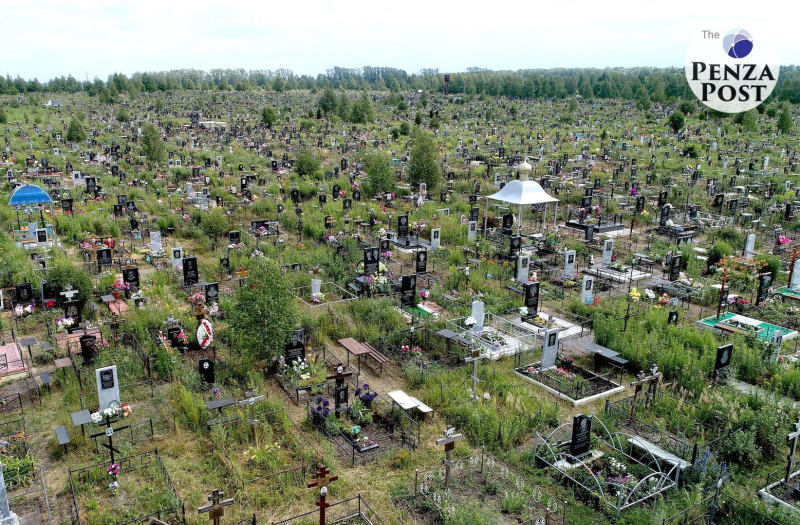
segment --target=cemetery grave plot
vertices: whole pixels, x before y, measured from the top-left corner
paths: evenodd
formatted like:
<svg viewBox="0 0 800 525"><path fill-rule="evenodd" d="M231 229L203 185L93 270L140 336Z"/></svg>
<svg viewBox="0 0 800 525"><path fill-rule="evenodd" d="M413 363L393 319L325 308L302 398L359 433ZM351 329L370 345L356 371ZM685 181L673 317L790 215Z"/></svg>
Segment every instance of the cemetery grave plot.
<svg viewBox="0 0 800 525"><path fill-rule="evenodd" d="M360 494L357 496L333 503L328 504L326 508L326 519L325 523L332 525L382 525L384 522L379 515ZM289 525L293 524L302 525L314 523L319 523L319 510L314 510L302 514L277 521L273 521L271 525Z"/></svg>
<svg viewBox="0 0 800 525"><path fill-rule="evenodd" d="M301 431L289 418L279 402L257 401L253 405L254 420L250 420L250 406L240 406L235 414L239 417L234 421L215 425L211 428L210 436L216 456L226 473L232 490L240 491L259 501L259 505L275 506L299 487L305 488L305 480L322 457L304 438ZM267 494L275 495L271 499Z"/></svg>
<svg viewBox="0 0 800 525"><path fill-rule="evenodd" d="M553 349L553 356L546 364L542 361L537 361L523 366L523 359L530 359L534 356L518 354L515 358L514 373L519 377L544 389L554 395L571 403L576 406L621 392L625 388L621 383L621 379L613 380L614 372L598 375L585 369L576 363L571 357L564 355L556 355Z"/></svg>
<svg viewBox="0 0 800 525"><path fill-rule="evenodd" d="M511 322L534 332L537 337L543 337L546 331L556 327L560 328L559 339L564 340L571 337L580 337L586 334L591 328L591 320L566 312L561 311L553 308L540 308L539 312L531 318L526 310L526 318L515 316L511 316Z"/></svg>
<svg viewBox="0 0 800 525"><path fill-rule="evenodd" d="M295 359L286 359L283 369L276 374L276 379L285 392L296 404L300 403L300 397L313 396L319 393L326 395L332 395L333 389L333 381L327 377L335 373L339 366L343 366L345 370L353 373L355 377L348 377L347 381L354 387L358 387L358 372L350 366L343 363L333 354L329 354L323 345L321 357L318 353L303 352L304 357Z"/></svg>
<svg viewBox="0 0 800 525"><path fill-rule="evenodd" d="M788 516L776 511L775 507L771 507L767 504L756 502L744 503L723 488L723 490L714 492L706 496L699 502L663 520L663 525L689 525L693 523L708 523L713 518L713 523L721 525L738 525L744 523L757 523L767 525L780 525L787 522Z"/></svg>
<svg viewBox="0 0 800 525"><path fill-rule="evenodd" d="M48 492L42 467L31 457L29 456L18 462L8 462L3 458L3 473L10 510L17 515L20 525L46 525L52 523L52 514Z"/></svg>
<svg viewBox="0 0 800 525"><path fill-rule="evenodd" d="M23 357L22 350L18 342L12 341L0 346L0 377L26 372L28 368Z"/></svg>
<svg viewBox="0 0 800 525"><path fill-rule="evenodd" d="M712 330L718 333L727 334L725 333L753 334L761 341L770 341L775 332L782 334L783 341L792 339L798 336L798 332L795 330L788 329L742 315L737 314L730 312L725 312L720 315L718 320L716 315L704 318L699 320L695 323L698 328Z"/></svg>
<svg viewBox="0 0 800 525"><path fill-rule="evenodd" d="M447 467L443 466L420 472L415 472L413 494L410 500L411 513L419 520L428 522L443 519L455 520L473 514L496 517L497 523L510 524L553 525L567 523L566 516L567 510L563 503L499 460L482 450L467 456L463 455L452 461L447 476Z"/></svg>
<svg viewBox="0 0 800 525"><path fill-rule="evenodd" d="M662 388L651 390L635 395L613 402L606 401L604 416L605 422L636 436L637 444L652 450L659 457L675 456L681 460L681 468L695 464L708 452L715 453L724 445L723 440L732 439L734 434L742 429L742 426L726 418L722 415L703 408Z"/></svg>
<svg viewBox="0 0 800 525"><path fill-rule="evenodd" d="M172 525L184 523L185 510L157 449L132 455L115 458L117 475L108 472L113 466L106 461L79 468L69 470L69 479L74 517L79 525L119 525L137 523L145 523L150 518L154 517ZM116 489L111 485L116 483Z"/></svg>
<svg viewBox="0 0 800 525"><path fill-rule="evenodd" d="M666 493L676 486L678 466L662 460L647 451L641 451L630 443L633 436L621 433L610 433L601 420L593 416L577 415L573 419L545 435L537 433L534 449L534 455L537 461L554 470L582 490L584 497L591 498L595 497L608 508L611 513L618 517L620 512Z"/></svg>
<svg viewBox="0 0 800 525"><path fill-rule="evenodd" d="M309 401L307 405L308 421L333 444L337 456L349 462L351 466L362 465L379 457L394 449L403 448L414 450L418 446L421 433L420 425L398 407L371 389L367 383L356 389L352 402L346 402L337 404L335 397L331 399L321 395Z"/></svg>
<svg viewBox="0 0 800 525"><path fill-rule="evenodd" d="M478 318L461 318L448 321L447 325L449 329L483 350L491 360L496 360L505 356L517 354L531 349L536 341L536 333L532 330L527 329L523 326L502 317L487 313L482 324L474 324L470 321Z"/></svg>
<svg viewBox="0 0 800 525"><path fill-rule="evenodd" d="M329 305L349 301L357 298L355 295L340 287L336 283L330 282L320 283L319 290L314 285L295 288L295 295L305 309L313 309L323 305Z"/></svg>
<svg viewBox="0 0 800 525"><path fill-rule="evenodd" d="M457 335L453 331L443 330L434 333L427 326L415 326L414 330L408 329L395 332L379 339L376 345L380 352L402 366L413 365L423 369L442 367L448 368L460 366L470 344L467 340L459 340Z"/></svg>

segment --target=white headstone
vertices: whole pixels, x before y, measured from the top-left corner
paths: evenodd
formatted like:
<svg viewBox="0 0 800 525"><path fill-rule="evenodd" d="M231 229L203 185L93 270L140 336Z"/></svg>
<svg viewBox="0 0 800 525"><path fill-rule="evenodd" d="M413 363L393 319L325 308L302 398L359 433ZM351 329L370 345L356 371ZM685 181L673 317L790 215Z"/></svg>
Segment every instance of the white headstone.
<svg viewBox="0 0 800 525"><path fill-rule="evenodd" d="M793 268L792 279L789 285L791 291L796 292L796 293L800 292L800 259L797 259L794 264Z"/></svg>
<svg viewBox="0 0 800 525"><path fill-rule="evenodd" d="M609 240L604 241L604 246L602 256L602 265L607 267L611 265L612 260L613 248L614 241L611 239L607 239Z"/></svg>
<svg viewBox="0 0 800 525"><path fill-rule="evenodd" d="M472 241L475 240L477 231L477 222L475 221L472 221L468 222L468 241Z"/></svg>
<svg viewBox="0 0 800 525"><path fill-rule="evenodd" d="M529 257L526 255L519 255L517 262L517 269L516 280L520 282L527 283L529 276Z"/></svg>
<svg viewBox="0 0 800 525"><path fill-rule="evenodd" d="M120 396L119 383L117 373L117 368L115 364L104 368L99 368L95 370L99 404L99 411L105 410L112 402L117 403L121 403Z"/></svg>
<svg viewBox="0 0 800 525"><path fill-rule="evenodd" d="M191 182L187 182L185 187L186 191L187 196L191 196L194 192L193 184Z"/></svg>
<svg viewBox="0 0 800 525"><path fill-rule="evenodd" d="M4 476L4 466L0 464L0 525L19 525L20 522L18 516L10 510L6 486Z"/></svg>
<svg viewBox="0 0 800 525"><path fill-rule="evenodd" d="M485 319L484 307L484 303L480 301L474 301L472 304L471 315L476 321L472 328L472 332L479 332L483 331Z"/></svg>
<svg viewBox="0 0 800 525"><path fill-rule="evenodd" d="M155 231L157 232L150 232L150 248L152 252L157 253L162 251L163 249L162 241L161 232Z"/></svg>
<svg viewBox="0 0 800 525"><path fill-rule="evenodd" d="M594 296L593 289L594 278L590 276L584 276L582 281L581 294L581 302L585 304L591 304L593 300Z"/></svg>
<svg viewBox="0 0 800 525"><path fill-rule="evenodd" d="M568 250L564 252L564 267L563 278L573 278L575 275L575 270L576 250Z"/></svg>
<svg viewBox="0 0 800 525"><path fill-rule="evenodd" d="M543 345L541 367L542 370L553 368L555 365L555 361L557 356L559 336L561 330L560 326L555 328L552 328L546 331L543 336Z"/></svg>
<svg viewBox="0 0 800 525"><path fill-rule="evenodd" d="M321 292L321 287L322 281L318 279L311 279L311 296L313 297L317 297Z"/></svg>
<svg viewBox="0 0 800 525"><path fill-rule="evenodd" d="M436 251L440 245L441 229L439 228L431 229L431 234L430 245L432 251Z"/></svg>
<svg viewBox="0 0 800 525"><path fill-rule="evenodd" d="M768 169L769 160L769 156L764 156L763 158L763 162L762 169L766 170L767 169Z"/></svg>
<svg viewBox="0 0 800 525"><path fill-rule="evenodd" d="M756 235L752 233L747 236L745 252L745 258L754 258L754 246Z"/></svg>
<svg viewBox="0 0 800 525"><path fill-rule="evenodd" d="M180 248L172 248L172 266L177 270L182 269L183 249L179 247Z"/></svg>

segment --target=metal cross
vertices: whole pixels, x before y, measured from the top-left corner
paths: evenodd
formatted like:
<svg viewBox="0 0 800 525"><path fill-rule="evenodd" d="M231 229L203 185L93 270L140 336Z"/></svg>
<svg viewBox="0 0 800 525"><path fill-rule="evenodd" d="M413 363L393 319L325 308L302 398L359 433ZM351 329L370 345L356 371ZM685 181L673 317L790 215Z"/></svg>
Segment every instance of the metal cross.
<svg viewBox="0 0 800 525"><path fill-rule="evenodd" d="M221 517L224 515L224 507L231 506L234 501L232 498L227 499L223 499L225 493L218 489L214 489L211 495L207 495L208 501L213 502L209 505L207 505L198 508L198 514L208 513L214 525L219 525Z"/></svg>
<svg viewBox="0 0 800 525"><path fill-rule="evenodd" d="M627 303L626 311L624 316L614 319L617 320L624 319L623 333L626 333L627 329L627 326L629 318L638 316L638 312L634 314L630 314L631 300L629 296Z"/></svg>
<svg viewBox="0 0 800 525"><path fill-rule="evenodd" d="M80 293L78 290L73 290L73 286L69 285L65 287L65 291L61 292L60 295L65 296L65 297L67 301L71 301L73 297L74 296Z"/></svg>
<svg viewBox="0 0 800 525"><path fill-rule="evenodd" d="M438 446L444 446L445 454L445 458L444 462L445 466L445 474L444 487L449 489L450 479L450 471L452 463L452 452L455 447L455 443L463 438L463 434L456 434L454 427L448 427L444 432L444 438L437 439L436 444Z"/></svg>
<svg viewBox="0 0 800 525"><path fill-rule="evenodd" d="M320 465L316 474L317 478L307 484L308 488L320 488L320 496L316 504L320 509L319 520L319 525L326 525L326 521L325 510L332 505L326 502L327 490L328 485L332 482L338 480L338 475L331 476L328 468L324 465Z"/></svg>
<svg viewBox="0 0 800 525"><path fill-rule="evenodd" d="M234 273L239 277L239 282L240 286L241 286L244 279L250 272L250 271L245 269L244 265L240 265L240 267L239 271Z"/></svg>
<svg viewBox="0 0 800 525"><path fill-rule="evenodd" d="M326 377L326 380L330 380L334 379L336 381L335 392L336 392L335 399L335 415L338 420L342 409L341 406L339 392L343 389L347 391L348 387L345 383L345 378L352 376L353 372L352 371L344 372L343 365L338 365L336 374L330 375Z"/></svg>
<svg viewBox="0 0 800 525"><path fill-rule="evenodd" d="M106 436L108 439L108 443L103 443L100 445L110 450L110 462L113 466L115 462L115 452L121 454L121 451L113 447L113 434L117 431L127 429L131 425L127 425L116 428L112 428L112 423L110 416L105 416L105 420L104 424L107 428L103 431L90 435L91 438Z"/></svg>
<svg viewBox="0 0 800 525"><path fill-rule="evenodd" d="M800 245L793 246L793 251L790 255L789 271L789 275L788 280L790 286L791 284L794 269L794 265L797 259L800 258Z"/></svg>
<svg viewBox="0 0 800 525"><path fill-rule="evenodd" d="M648 384L647 398L652 401L654 400L659 381L662 377L662 373L658 371L658 367L654 365L651 370L649 376L646 376L644 372L640 372L635 381L632 381L630 385L634 388L634 396L631 404L630 417L633 420L637 406L637 402L638 396L644 386Z"/></svg>
<svg viewBox="0 0 800 525"><path fill-rule="evenodd" d="M727 290L726 285L729 279L728 272L728 267L724 267L723 275L720 279L721 288L720 288L718 304L717 313L716 319L719 320L721 312L723 300L726 294Z"/></svg>
<svg viewBox="0 0 800 525"><path fill-rule="evenodd" d="M259 422L255 417L255 403L262 400L266 399L266 395L256 395L257 391L253 390L254 391L246 391L245 395L250 397L246 399L238 401L238 406L249 406L249 417L246 421L251 425L251 439L258 447L256 432L256 428Z"/></svg>
<svg viewBox="0 0 800 525"><path fill-rule="evenodd" d="M119 325L126 322L126 319L120 318L116 312L112 312L112 320L110 321L104 322L104 325L110 326L112 331L112 335L116 348L118 341L118 333Z"/></svg>
<svg viewBox="0 0 800 525"><path fill-rule="evenodd" d="M471 377L473 385L472 388L472 394L470 398L475 401L478 401L477 384L479 383L480 379L477 377L478 365L479 360L489 357L488 353L484 354L481 354L479 349L473 348L472 351L471 357L465 358L464 361L468 363L471 362L473 363L473 371Z"/></svg>
<svg viewBox="0 0 800 525"><path fill-rule="evenodd" d="M795 463L795 455L797 447L798 438L800 438L800 417L797 423L794 424L795 430L787 435L787 439L791 444L791 449L787 459L787 466L784 481L788 485Z"/></svg>

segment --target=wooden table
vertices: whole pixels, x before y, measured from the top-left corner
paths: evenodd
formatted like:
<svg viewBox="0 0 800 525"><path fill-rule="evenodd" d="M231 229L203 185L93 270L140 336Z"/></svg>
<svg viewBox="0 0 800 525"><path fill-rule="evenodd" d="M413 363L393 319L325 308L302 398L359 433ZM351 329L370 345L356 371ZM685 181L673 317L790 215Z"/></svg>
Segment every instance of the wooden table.
<svg viewBox="0 0 800 525"><path fill-rule="evenodd" d="M595 372L599 371L600 367L600 362L604 359L622 368L623 368L627 365L629 361L621 357L619 353L605 347L592 343L586 343L585 345L586 349L593 353L595 357Z"/></svg>
<svg viewBox="0 0 800 525"><path fill-rule="evenodd" d="M360 358L364 355L370 354L371 350L361 343L352 338L344 338L337 341L348 351L348 357L347 364L350 365L350 354L351 354L357 357L358 371L359 375L361 373L360 368Z"/></svg>

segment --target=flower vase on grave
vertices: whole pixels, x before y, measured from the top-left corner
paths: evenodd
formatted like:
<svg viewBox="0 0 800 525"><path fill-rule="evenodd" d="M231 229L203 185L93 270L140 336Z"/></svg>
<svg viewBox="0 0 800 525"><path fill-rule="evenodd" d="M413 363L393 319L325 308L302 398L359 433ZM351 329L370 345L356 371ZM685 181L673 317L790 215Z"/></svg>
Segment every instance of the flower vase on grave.
<svg viewBox="0 0 800 525"><path fill-rule="evenodd" d="M121 292L117 291L113 291L112 294L115 299L116 300L120 300L121 296Z"/></svg>

